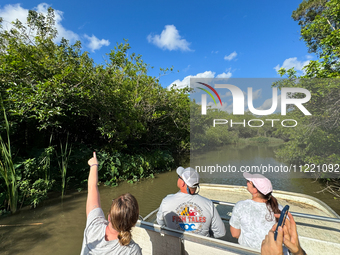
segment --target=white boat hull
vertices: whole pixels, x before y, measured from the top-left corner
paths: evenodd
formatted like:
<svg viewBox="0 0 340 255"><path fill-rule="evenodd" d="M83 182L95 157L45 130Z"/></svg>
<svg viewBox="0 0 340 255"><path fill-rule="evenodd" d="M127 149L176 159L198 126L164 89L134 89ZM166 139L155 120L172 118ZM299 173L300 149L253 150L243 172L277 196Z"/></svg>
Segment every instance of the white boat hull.
<svg viewBox="0 0 340 255"><path fill-rule="evenodd" d="M260 252L251 248L243 247L237 244L237 240L231 236L229 229L229 221L234 202L251 198L245 187L228 185L201 184L200 194L212 200L219 201L224 201L230 203L229 205L216 204L217 209L223 220L226 226L227 232L226 236L220 239L211 238L161 227L155 222L156 212L147 216L147 221L139 221L133 231L133 239L141 246L143 254L155 254L159 255L166 254L223 254L243 254L247 255L252 254L260 254ZM316 255L323 254L328 255L340 254L340 217L331 208L321 201L311 196L296 193L281 191L274 191L273 194L281 205L290 205L290 211L295 214L300 241L301 245L308 255ZM322 219L314 219L318 217Z"/></svg>

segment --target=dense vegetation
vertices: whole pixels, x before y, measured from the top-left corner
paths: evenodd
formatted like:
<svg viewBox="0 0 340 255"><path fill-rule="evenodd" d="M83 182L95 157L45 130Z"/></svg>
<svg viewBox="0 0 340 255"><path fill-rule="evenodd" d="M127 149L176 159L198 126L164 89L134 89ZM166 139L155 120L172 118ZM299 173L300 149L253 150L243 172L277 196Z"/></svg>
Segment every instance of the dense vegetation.
<svg viewBox="0 0 340 255"><path fill-rule="evenodd" d="M298 78L294 69L287 70L283 69L279 70L280 75L287 75L288 79L283 82L273 85L280 87L303 87L310 91L312 96L310 101L306 104L306 108L312 113L312 118L303 118L298 112L293 109L292 113L303 122L301 128L291 129L287 134L290 140L283 150L279 152L280 156L291 161L318 164L340 164L340 158L340 79L340 5L338 0L304 0L292 14L293 19L298 22L301 28L301 39L305 41L310 53L315 53L319 59L310 61L304 69L306 73ZM340 197L340 176L331 180L325 179L329 184L328 189L336 196Z"/></svg>
<svg viewBox="0 0 340 255"><path fill-rule="evenodd" d="M72 45L64 38L58 44L54 41L57 34L54 25L54 11L50 8L46 16L30 10L26 25L17 20L9 31L0 28L0 83L1 106L0 123L1 127L0 188L0 210L10 210L14 212L21 206L27 204L35 206L46 197L48 190L54 190L64 192L67 188L80 189L84 186L88 176L87 160L95 149L101 163L99 175L100 180L108 185L116 185L119 180L135 181L141 178L152 176L156 172L168 170L173 166L175 154L188 149L189 143L189 98L186 90L167 90L160 85L158 79L147 74L149 66L143 62L141 56L129 52L130 47L127 42L119 44L108 54L106 63L101 65L94 63L87 52L83 52L79 41Z"/></svg>
<svg viewBox="0 0 340 255"><path fill-rule="evenodd" d="M190 118L191 127L190 131L190 147L191 151L200 150L205 149L210 146L220 146L228 144L244 143L245 141L249 142L268 143L273 143L282 142L288 139L287 135L281 131L282 127L280 123L283 119L288 119L291 117L283 116L279 114L273 114L266 116L255 116L248 111L243 115L234 115L227 112L209 108L207 110L207 115L201 115L201 106L191 101ZM223 124L217 124L213 127L214 119L227 120L229 123ZM266 119L276 119L275 124L270 121L266 121ZM231 120L235 123L240 123L238 124L230 125ZM286 125L294 125L294 123L289 123ZM262 126L260 127L254 127L256 126ZM218 122L223 123L223 121Z"/></svg>

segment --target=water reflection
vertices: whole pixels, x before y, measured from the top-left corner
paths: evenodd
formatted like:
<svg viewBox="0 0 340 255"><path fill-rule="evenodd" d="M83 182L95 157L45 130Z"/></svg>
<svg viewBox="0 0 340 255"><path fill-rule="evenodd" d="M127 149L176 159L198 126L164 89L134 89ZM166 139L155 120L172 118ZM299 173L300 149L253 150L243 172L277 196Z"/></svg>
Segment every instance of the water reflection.
<svg viewBox="0 0 340 255"><path fill-rule="evenodd" d="M260 172L268 170L264 175L271 180L275 189L286 190L291 190L290 179L295 178L304 177L302 173L298 173L288 172L290 166L281 161L275 157L275 150L279 148L283 144L263 145L251 145L230 145L212 149L203 153L192 155L190 165L199 171L203 182L237 185L244 185L243 171L247 172L261 169ZM214 167L212 173L210 167Z"/></svg>

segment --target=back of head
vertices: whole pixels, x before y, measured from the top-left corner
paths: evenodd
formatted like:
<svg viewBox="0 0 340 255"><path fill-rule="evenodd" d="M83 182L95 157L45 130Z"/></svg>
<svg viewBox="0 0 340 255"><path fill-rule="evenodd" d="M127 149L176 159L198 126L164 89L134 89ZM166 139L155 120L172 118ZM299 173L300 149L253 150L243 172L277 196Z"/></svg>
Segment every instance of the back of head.
<svg viewBox="0 0 340 255"><path fill-rule="evenodd" d="M277 214L281 213L281 211L278 206L278 203L276 199L272 194L273 188L270 180L264 176L260 174L257 174L243 173L244 178L245 178L253 183L253 185L257 190L261 198L265 199L266 200L266 204L269 211L275 213L273 214ZM270 219L267 220L271 220L271 216Z"/></svg>
<svg viewBox="0 0 340 255"><path fill-rule="evenodd" d="M194 168L189 167L185 169L182 167L178 167L176 171L176 172L181 178L187 186L187 193L190 194L195 194L196 188L199 187L199 175L196 170L192 169Z"/></svg>
<svg viewBox="0 0 340 255"><path fill-rule="evenodd" d="M121 245L128 245L131 240L131 229L136 223L138 219L139 215L139 208L138 203L134 196L129 193L127 193L120 196L114 200L109 211L110 221L114 229L119 232L118 238Z"/></svg>

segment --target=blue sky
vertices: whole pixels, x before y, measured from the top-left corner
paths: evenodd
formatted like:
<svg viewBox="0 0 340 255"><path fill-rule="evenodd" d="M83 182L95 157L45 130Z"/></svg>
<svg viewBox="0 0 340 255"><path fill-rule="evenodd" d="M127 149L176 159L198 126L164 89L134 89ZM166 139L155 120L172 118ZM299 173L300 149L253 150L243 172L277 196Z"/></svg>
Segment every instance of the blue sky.
<svg viewBox="0 0 340 255"><path fill-rule="evenodd" d="M149 74L158 77L160 68L174 67L174 71L160 78L161 86L167 87L176 81L179 86L187 84L188 76L210 78L274 78L279 77L276 70L282 66L287 68L294 67L299 70L312 59L317 59L313 54L309 54L303 41L300 41L299 26L291 17L292 11L296 9L301 1L294 0L278 1L229 0L197 1L152 1L148 0L140 1L76 1L52 0L45 2L32 0L28 1L24 0L19 2L4 0L0 6L0 15L5 21L4 25L16 18L23 20L27 14L28 9L33 9L43 12L50 6L57 11L57 26L61 35L69 39L72 44L77 40L81 40L84 50L88 51L96 63L103 63L106 58L105 53L109 53L117 43L123 42L124 37L131 45L130 51L142 55L143 61L151 66ZM264 95L263 100L270 97Z"/></svg>

